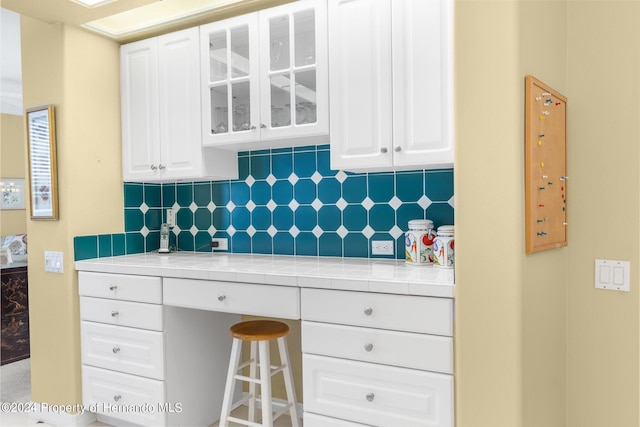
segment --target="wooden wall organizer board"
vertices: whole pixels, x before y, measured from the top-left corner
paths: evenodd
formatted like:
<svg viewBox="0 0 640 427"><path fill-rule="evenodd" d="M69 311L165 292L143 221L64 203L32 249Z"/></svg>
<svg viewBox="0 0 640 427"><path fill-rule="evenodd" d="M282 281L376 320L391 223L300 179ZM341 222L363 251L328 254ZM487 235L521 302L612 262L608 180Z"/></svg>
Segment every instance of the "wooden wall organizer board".
<svg viewBox="0 0 640 427"><path fill-rule="evenodd" d="M567 188L568 178L566 170L566 110L567 98L533 77L527 75L525 82L525 187L526 254L567 246Z"/></svg>

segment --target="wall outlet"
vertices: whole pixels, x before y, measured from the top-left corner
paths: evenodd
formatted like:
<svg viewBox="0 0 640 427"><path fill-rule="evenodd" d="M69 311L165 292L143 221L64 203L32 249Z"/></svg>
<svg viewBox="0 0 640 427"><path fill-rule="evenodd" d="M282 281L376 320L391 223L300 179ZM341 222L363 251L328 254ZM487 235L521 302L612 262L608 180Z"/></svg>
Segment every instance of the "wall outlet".
<svg viewBox="0 0 640 427"><path fill-rule="evenodd" d="M45 271L47 272L64 273L63 262L63 252L45 251Z"/></svg>
<svg viewBox="0 0 640 427"><path fill-rule="evenodd" d="M371 254L374 255L394 255L394 241L372 241Z"/></svg>
<svg viewBox="0 0 640 427"><path fill-rule="evenodd" d="M210 243L210 247L215 251L227 251L228 249L228 239L226 238L212 238Z"/></svg>
<svg viewBox="0 0 640 427"><path fill-rule="evenodd" d="M166 211L166 222L170 228L175 226L175 212L173 209L169 208Z"/></svg>

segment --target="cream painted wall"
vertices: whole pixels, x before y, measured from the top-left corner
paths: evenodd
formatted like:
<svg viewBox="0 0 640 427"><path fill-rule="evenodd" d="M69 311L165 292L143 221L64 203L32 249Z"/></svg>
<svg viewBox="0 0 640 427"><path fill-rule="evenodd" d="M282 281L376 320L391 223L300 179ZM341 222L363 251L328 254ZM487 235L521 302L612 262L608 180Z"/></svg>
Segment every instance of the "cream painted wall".
<svg viewBox="0 0 640 427"><path fill-rule="evenodd" d="M81 403L79 326L77 274L73 266L73 235L120 232L123 228L123 199L121 177L119 98L119 47L117 43L68 26L57 24L51 25L23 16L21 20L24 101L25 107L50 103L56 106L57 143L60 214L59 221L29 221L27 225L29 236L29 265L32 395L33 401L54 404ZM44 272L44 250L62 251L64 255L64 274Z"/></svg>
<svg viewBox="0 0 640 427"><path fill-rule="evenodd" d="M562 248L526 255L524 249L524 211L521 207L520 213L522 222L514 236L518 239L519 251L522 261L522 326L521 337L522 347L523 427L557 427L566 426L566 416L567 296L567 272L568 248ZM566 96L567 92L567 1L531 1L519 2L519 55L521 86L519 91L521 119L521 135L519 139L520 159L524 159L524 76L531 74ZM520 187L524 189L524 162L521 160L518 180ZM524 193L520 194L520 203L524 208ZM569 98L568 111L573 107ZM568 144L574 143L574 139L569 139Z"/></svg>
<svg viewBox="0 0 640 427"><path fill-rule="evenodd" d="M567 426L572 427L635 426L639 425L639 326L638 269L640 214L639 137L640 11L636 2L550 2L462 0L456 1L456 232L457 236L456 401L457 427ZM75 403L79 398L79 357L76 277L71 263L72 235L122 230L122 198L120 181L118 61L117 45L78 30L23 18L25 77L25 107L51 102L58 106L61 219L56 222L29 222L30 258L33 399L40 402ZM531 256L524 256L523 191L523 75L534 74L569 97L570 247ZM632 261L632 291L628 294L593 290L593 258L628 259ZM67 257L63 276L43 272L43 250L63 250ZM613 190L613 194L596 199L596 193ZM609 153L616 148L622 155L615 157Z"/></svg>
<svg viewBox="0 0 640 427"><path fill-rule="evenodd" d="M26 150L24 141L25 127L23 116L7 114L0 114L0 177L5 178L20 178L25 179L26 175ZM0 236L11 234L16 234L25 233L27 228L27 209L23 210L6 210L0 211ZM26 179L24 187L28 186Z"/></svg>
<svg viewBox="0 0 640 427"><path fill-rule="evenodd" d="M457 245L456 394L458 427L505 426L634 427L639 425L640 310L638 273L640 212L640 3L633 1L605 2L560 1L469 1L456 1L456 144L456 229ZM569 247L531 255L523 255L523 79L526 74L534 75L568 96ZM595 258L631 260L631 292L623 293L593 289Z"/></svg>
<svg viewBox="0 0 640 427"><path fill-rule="evenodd" d="M570 191L569 222L571 228L568 266L568 425L572 427L640 426L639 401L639 364L640 287L638 261L640 257L640 119L640 3L635 1L596 2L568 1L568 95L570 100L569 131L571 142L569 156ZM603 291L594 288L594 259L618 259L631 261L631 292Z"/></svg>
<svg viewBox="0 0 640 427"><path fill-rule="evenodd" d="M456 322L455 326L456 420L458 427L522 427L522 297L523 232L522 141L523 135L521 94L523 81L518 64L519 50L519 16L518 1L457 1L455 5L455 87L456 155L455 159L456 235Z"/></svg>
<svg viewBox="0 0 640 427"><path fill-rule="evenodd" d="M457 261L456 274L456 414L458 427L566 426L566 299L567 249L559 249L526 256L524 247L524 79L527 74L536 76L561 92L566 91L566 1L456 1L456 149L455 172Z"/></svg>

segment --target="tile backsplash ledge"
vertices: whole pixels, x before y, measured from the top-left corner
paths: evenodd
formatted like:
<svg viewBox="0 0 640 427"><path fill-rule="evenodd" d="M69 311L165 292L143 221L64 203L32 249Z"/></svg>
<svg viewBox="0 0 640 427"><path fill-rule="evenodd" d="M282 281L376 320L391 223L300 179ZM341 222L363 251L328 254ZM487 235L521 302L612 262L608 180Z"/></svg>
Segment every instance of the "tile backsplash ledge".
<svg viewBox="0 0 640 427"><path fill-rule="evenodd" d="M329 145L238 152L239 180L164 183L124 183L124 233L74 237L75 260L156 251L159 246L160 224L166 220L166 208L176 209L176 225L170 234L170 245L178 250L211 252L209 245L212 237L228 237L230 252L314 256L404 258L404 232L410 219L425 218L433 220L436 226L454 223L453 169L368 173L352 173L330 170ZM394 240L396 256L371 256L371 240Z"/></svg>

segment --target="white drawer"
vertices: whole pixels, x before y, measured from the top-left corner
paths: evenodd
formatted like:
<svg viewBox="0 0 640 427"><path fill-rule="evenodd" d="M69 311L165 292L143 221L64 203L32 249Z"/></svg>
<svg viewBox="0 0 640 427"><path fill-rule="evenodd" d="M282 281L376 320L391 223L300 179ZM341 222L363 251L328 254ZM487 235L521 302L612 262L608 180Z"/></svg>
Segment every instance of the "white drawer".
<svg viewBox="0 0 640 427"><path fill-rule="evenodd" d="M303 421L304 427L367 427L366 425L358 423L354 423L349 421L328 417L323 416L308 412L304 412Z"/></svg>
<svg viewBox="0 0 640 427"><path fill-rule="evenodd" d="M82 364L105 368L136 375L140 375L160 380L164 378L164 370L163 333L159 332L81 321L81 336Z"/></svg>
<svg viewBox="0 0 640 427"><path fill-rule="evenodd" d="M129 422L146 426L166 426L166 412L162 406L165 401L165 389L164 382L87 366L82 366L83 404L97 410L97 413Z"/></svg>
<svg viewBox="0 0 640 427"><path fill-rule="evenodd" d="M453 338L446 337L376 329L348 326L302 321L302 352L370 362L453 374Z"/></svg>
<svg viewBox="0 0 640 427"><path fill-rule="evenodd" d="M157 277L101 273L85 272L79 272L79 294L82 296L90 296L104 298L162 304L162 293L161 278Z"/></svg>
<svg viewBox="0 0 640 427"><path fill-rule="evenodd" d="M134 327L159 331L163 331L163 326L162 305L106 299L89 297L80 297L80 314L81 320L85 320L122 326Z"/></svg>
<svg viewBox="0 0 640 427"><path fill-rule="evenodd" d="M163 285L164 304L166 305L242 314L293 319L300 319L299 289L295 287L277 286L201 280L170 278L164 278Z"/></svg>
<svg viewBox="0 0 640 427"><path fill-rule="evenodd" d="M303 354L303 385L305 411L366 424L394 427L403 426L453 427L453 375L442 374L313 355Z"/></svg>
<svg viewBox="0 0 640 427"><path fill-rule="evenodd" d="M382 294L359 292L316 289L302 289L301 295L302 319L314 321L414 332L448 336L453 336L453 299L415 296Z"/></svg>

